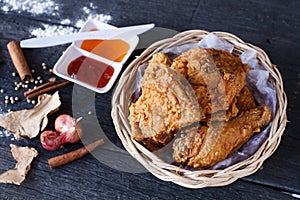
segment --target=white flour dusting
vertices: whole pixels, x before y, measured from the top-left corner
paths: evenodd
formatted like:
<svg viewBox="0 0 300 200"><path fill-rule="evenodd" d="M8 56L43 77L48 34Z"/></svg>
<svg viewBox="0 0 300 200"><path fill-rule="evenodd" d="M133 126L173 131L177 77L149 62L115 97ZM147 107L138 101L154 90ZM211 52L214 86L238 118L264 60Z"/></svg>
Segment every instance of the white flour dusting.
<svg viewBox="0 0 300 200"><path fill-rule="evenodd" d="M85 6L84 8L83 6L83 11L87 14L92 13L90 12L94 9L98 9L96 8L98 7L91 2L89 5L89 7Z"/></svg>
<svg viewBox="0 0 300 200"><path fill-rule="evenodd" d="M73 21L69 19L64 19L59 23L62 25L49 25L42 22L41 27L36 28L36 27L29 30L32 36L41 37L47 37L57 35L61 35L73 33L77 32L83 25L87 20L94 20L99 21L104 23L108 23L112 19L111 15L103 14L99 14L95 12L98 7L92 2L82 8L81 12L77 12L77 16L81 16L81 19L77 20L78 21ZM0 0L1 6L2 11L7 12L15 12L20 13L24 12L29 13L34 16L43 14L53 16L59 16L60 9L62 6L53 0ZM64 25L72 25L75 27L67 26L61 26Z"/></svg>
<svg viewBox="0 0 300 200"><path fill-rule="evenodd" d="M0 1L3 5L1 9L5 12L11 12L13 11L18 13L25 12L30 13L33 15L38 15L47 13L53 16L59 15L58 10L59 12L59 6L58 4L51 0L0 0Z"/></svg>
<svg viewBox="0 0 300 200"><path fill-rule="evenodd" d="M78 31L84 24L87 20L93 20L98 21L103 23L107 23L112 20L112 16L107 14L99 14L95 13L95 9L97 9L97 6L92 3L89 3L89 5L82 8L82 14L79 13L79 15L82 18L76 21L72 21L69 19L63 19L60 23L61 25L55 25L41 24L42 27L36 28L31 29L30 32L32 36L41 37L47 37L57 35L62 35L74 33ZM62 25L71 25L71 24L75 26L76 27L72 27L62 26Z"/></svg>
<svg viewBox="0 0 300 200"><path fill-rule="evenodd" d="M46 37L58 35L64 35L73 33L78 32L79 28L81 28L87 20L93 20L105 23L107 23L113 18L109 15L101 14L89 14L88 16L83 19L78 20L74 23L77 28L72 27L68 26L62 26L71 24L71 20L69 19L64 19L59 23L64 25L55 25L41 24L42 27L38 28L34 28L30 30L30 32L32 36L41 37Z"/></svg>
<svg viewBox="0 0 300 200"><path fill-rule="evenodd" d="M84 25L85 21L89 20L93 19L91 20L99 21L104 23L108 23L113 18L110 15L100 14L95 13L94 10L98 8L97 6L92 3L89 3L89 6L87 6L83 7L83 12L85 16L81 19L76 22L75 25L76 27L80 28Z"/></svg>
<svg viewBox="0 0 300 200"><path fill-rule="evenodd" d="M73 27L67 27L60 25L56 25L40 24L43 26L40 28L35 28L30 31L32 36L41 37L46 37L58 35L64 35L77 32L77 29Z"/></svg>
<svg viewBox="0 0 300 200"><path fill-rule="evenodd" d="M69 25L71 22L71 20L69 19L65 19L60 22L60 23L65 25Z"/></svg>
<svg viewBox="0 0 300 200"><path fill-rule="evenodd" d="M112 17L110 15L100 14L89 14L88 16L83 19L79 20L75 23L76 27L81 28L85 22L85 21L93 19L91 20L93 20L105 23L108 23L111 19L112 21Z"/></svg>

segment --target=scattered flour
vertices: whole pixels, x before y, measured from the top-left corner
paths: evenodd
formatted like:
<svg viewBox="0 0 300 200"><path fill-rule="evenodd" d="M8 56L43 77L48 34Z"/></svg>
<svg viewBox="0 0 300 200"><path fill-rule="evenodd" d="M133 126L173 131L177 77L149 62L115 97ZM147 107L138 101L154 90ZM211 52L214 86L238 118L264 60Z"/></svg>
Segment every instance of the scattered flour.
<svg viewBox="0 0 300 200"><path fill-rule="evenodd" d="M84 24L87 20L93 20L105 23L107 23L113 18L109 15L99 14L91 14L86 17L77 21L74 23L76 27L66 26L62 26L71 24L71 20L67 19L64 19L59 23L63 25L55 25L41 24L42 27L38 28L34 28L30 30L30 32L32 36L41 37L46 37L58 35L62 35L74 33L78 31Z"/></svg>
<svg viewBox="0 0 300 200"><path fill-rule="evenodd" d="M87 20L95 20L100 22L107 23L112 20L112 16L107 14L98 14L93 10L97 9L97 6L92 3L89 3L89 5L82 8L82 14L80 14L81 18L81 19L78 20L73 22L69 19L64 19L59 23L63 25L55 25L41 24L42 27L36 28L31 29L30 32L32 36L41 37L47 37L57 35L62 35L74 33L78 31L84 24ZM65 25L73 25L73 27L71 26L62 26Z"/></svg>
<svg viewBox="0 0 300 200"><path fill-rule="evenodd" d="M85 15L82 19L78 20L75 24L76 27L80 28L84 25L85 21L93 19L91 20L94 20L99 21L104 23L108 23L112 19L111 15L99 14L97 14L93 11L98 8L97 6L92 3L89 3L89 6L86 6L82 8L83 12Z"/></svg>
<svg viewBox="0 0 300 200"><path fill-rule="evenodd" d="M90 2L88 5L83 7L81 13L77 14L82 18L76 21L72 21L69 19L65 19L60 22L61 25L55 25L41 24L41 27L37 28L31 28L30 32L32 36L41 37L45 37L57 35L61 35L73 33L77 32L83 25L86 21L91 19L105 23L107 23L112 19L111 15L101 14L96 13L95 11L98 7L94 3ZM0 4L2 11L7 12L15 12L20 13L24 12L29 13L34 16L43 14L53 16L59 16L61 5L57 3L53 0L0 0ZM74 25L72 26L64 26L62 25Z"/></svg>
<svg viewBox="0 0 300 200"><path fill-rule="evenodd" d="M5 12L11 12L13 11L18 13L25 12L30 13L33 15L38 15L42 14L47 13L53 16L59 15L59 4L56 3L52 0L0 0L0 1L3 5L1 9Z"/></svg>
<svg viewBox="0 0 300 200"><path fill-rule="evenodd" d="M58 35L63 35L77 32L77 29L73 27L68 27L61 25L56 25L40 24L43 26L39 28L35 28L30 31L32 36L41 37L46 37Z"/></svg>
<svg viewBox="0 0 300 200"><path fill-rule="evenodd" d="M76 27L81 28L85 22L85 21L93 19L93 20L98 21L105 23L108 23L111 19L112 21L112 17L110 15L100 14L89 14L88 16L83 19L77 21L75 24Z"/></svg>
<svg viewBox="0 0 300 200"><path fill-rule="evenodd" d="M71 21L70 19L65 19L60 22L60 23L64 25L68 25L72 22Z"/></svg>
<svg viewBox="0 0 300 200"><path fill-rule="evenodd" d="M89 4L89 7L85 6L84 8L83 6L83 11L87 14L91 13L93 9L97 9L99 7L95 6L92 2Z"/></svg>

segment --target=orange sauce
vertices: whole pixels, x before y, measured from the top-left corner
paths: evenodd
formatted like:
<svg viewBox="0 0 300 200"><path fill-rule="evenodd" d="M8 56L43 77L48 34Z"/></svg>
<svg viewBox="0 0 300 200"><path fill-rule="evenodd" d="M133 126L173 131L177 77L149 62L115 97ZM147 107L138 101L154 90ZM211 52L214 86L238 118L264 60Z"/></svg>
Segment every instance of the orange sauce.
<svg viewBox="0 0 300 200"><path fill-rule="evenodd" d="M110 60L117 62L121 62L129 50L129 44L122 40L118 39L113 39L115 40L84 40L81 45L81 48L87 51L103 57ZM95 32L95 29L90 30Z"/></svg>
<svg viewBox="0 0 300 200"><path fill-rule="evenodd" d="M68 65L68 69L67 71L70 76L76 79L98 88L102 88L105 87L111 78L114 72L114 68L102 62L89 58L85 56L80 56L74 60Z"/></svg>

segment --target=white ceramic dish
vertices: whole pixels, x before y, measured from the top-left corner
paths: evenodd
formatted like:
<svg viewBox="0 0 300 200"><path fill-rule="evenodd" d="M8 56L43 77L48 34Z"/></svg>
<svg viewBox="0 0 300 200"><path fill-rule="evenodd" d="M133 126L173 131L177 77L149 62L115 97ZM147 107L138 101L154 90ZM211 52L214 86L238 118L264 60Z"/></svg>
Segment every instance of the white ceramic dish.
<svg viewBox="0 0 300 200"><path fill-rule="evenodd" d="M105 93L110 90L117 78L124 64L127 60L137 45L139 40L138 36L125 36L121 38L124 42L128 43L129 47L128 51L121 61L122 62L115 62L103 57L92 53L87 51L80 48L82 43L82 41L73 42L66 50L60 58L55 65L53 69L55 74L60 77L73 82L87 88L92 90L98 93ZM96 87L79 80L72 77L68 74L68 67L71 62L81 56L85 56L106 64L110 66L114 69L114 72L108 83L102 88ZM88 20L80 30L79 32L91 31L93 29L101 30L108 29L117 29L114 26L96 21Z"/></svg>

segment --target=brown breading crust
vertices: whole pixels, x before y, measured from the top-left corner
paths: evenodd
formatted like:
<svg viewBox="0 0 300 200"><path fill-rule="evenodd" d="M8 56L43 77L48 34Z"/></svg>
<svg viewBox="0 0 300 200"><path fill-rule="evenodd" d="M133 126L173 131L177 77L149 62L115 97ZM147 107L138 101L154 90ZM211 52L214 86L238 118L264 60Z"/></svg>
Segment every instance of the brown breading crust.
<svg viewBox="0 0 300 200"><path fill-rule="evenodd" d="M149 65L158 65L168 67L170 67L172 63L170 59L165 53L160 52L155 54L154 54L149 62Z"/></svg>
<svg viewBox="0 0 300 200"><path fill-rule="evenodd" d="M213 49L194 48L175 58L171 66L171 68L183 75L191 84L196 94L202 113L201 121L218 120L227 120L237 115L238 111L237 107L235 106L236 98L246 83L246 74L249 70L249 66L242 63L240 59L225 51ZM211 119L211 114L220 112L221 111L226 111L225 116L217 115L216 119Z"/></svg>
<svg viewBox="0 0 300 200"><path fill-rule="evenodd" d="M256 103L254 98L252 94L249 89L248 89L246 85L241 91L237 98L237 100L236 105L239 111L242 112L256 107Z"/></svg>
<svg viewBox="0 0 300 200"><path fill-rule="evenodd" d="M154 64L150 64L147 68L143 77L142 84L142 94L136 102L131 104L129 120L131 125L132 133L132 138L138 141L148 140L146 142L152 144L155 143L165 145L171 140L179 129L180 128L191 124L200 120L198 102L189 83L180 75L176 72L168 67ZM149 141L150 139L154 141Z"/></svg>
<svg viewBox="0 0 300 200"><path fill-rule="evenodd" d="M209 126L211 127L200 125L182 133L180 137L176 139L173 145L173 157L176 162L195 168L208 168L225 159L229 155L235 151L249 139L253 134L258 132L269 123L272 117L270 109L266 106L259 106L242 113L237 117L230 120L224 123L220 122L215 122Z"/></svg>

